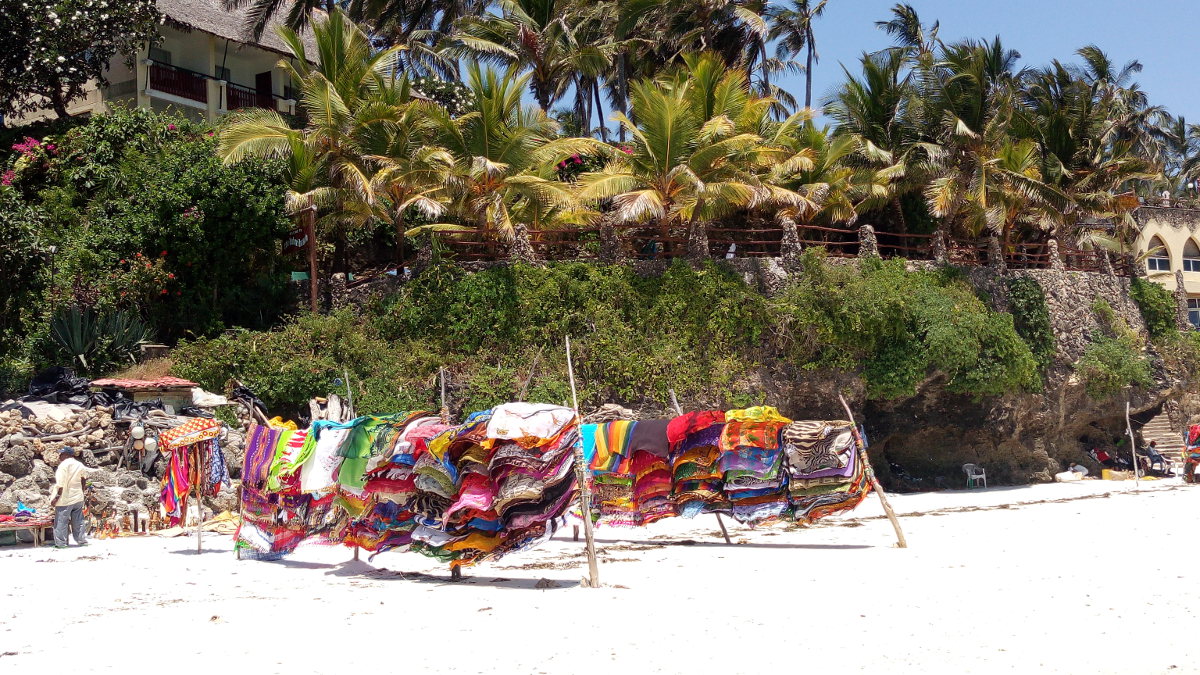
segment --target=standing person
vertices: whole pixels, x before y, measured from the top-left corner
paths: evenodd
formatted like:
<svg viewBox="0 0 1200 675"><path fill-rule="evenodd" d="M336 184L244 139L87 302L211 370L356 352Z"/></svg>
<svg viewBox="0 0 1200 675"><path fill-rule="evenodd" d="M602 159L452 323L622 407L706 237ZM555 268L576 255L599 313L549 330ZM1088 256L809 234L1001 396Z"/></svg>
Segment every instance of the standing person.
<svg viewBox="0 0 1200 675"><path fill-rule="evenodd" d="M55 491L50 503L55 509L54 534L54 548L59 549L68 548L68 525L78 545L82 546L87 544L84 532L83 515L86 467L75 458L74 448L66 447L60 451L60 461L55 474Z"/></svg>

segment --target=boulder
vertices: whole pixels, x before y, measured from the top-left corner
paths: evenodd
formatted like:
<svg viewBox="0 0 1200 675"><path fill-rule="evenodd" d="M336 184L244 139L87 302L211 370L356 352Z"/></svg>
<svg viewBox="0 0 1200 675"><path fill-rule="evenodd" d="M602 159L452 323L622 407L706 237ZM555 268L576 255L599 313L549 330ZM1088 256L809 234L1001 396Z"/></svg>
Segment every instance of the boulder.
<svg viewBox="0 0 1200 675"><path fill-rule="evenodd" d="M205 498L205 502L217 513L225 511L236 512L238 508L238 496L237 491L241 481L235 481L231 487L223 487L219 494L214 497Z"/></svg>
<svg viewBox="0 0 1200 675"><path fill-rule="evenodd" d="M131 472L126 471L121 473L117 476L117 487L127 488L135 486L137 482L137 475Z"/></svg>
<svg viewBox="0 0 1200 675"><path fill-rule="evenodd" d="M55 470L39 459L33 459L33 468L30 475L39 489L46 491L50 491L55 482Z"/></svg>
<svg viewBox="0 0 1200 675"><path fill-rule="evenodd" d="M14 476L7 473L0 472L0 492L2 492L10 486L11 486L16 479Z"/></svg>
<svg viewBox="0 0 1200 675"><path fill-rule="evenodd" d="M120 492L120 498L123 502L136 504L142 502L142 494L140 490L130 487Z"/></svg>
<svg viewBox="0 0 1200 675"><path fill-rule="evenodd" d="M33 469L33 461L35 454L32 448L24 444L10 446L0 458L0 471L20 477L30 474Z"/></svg>

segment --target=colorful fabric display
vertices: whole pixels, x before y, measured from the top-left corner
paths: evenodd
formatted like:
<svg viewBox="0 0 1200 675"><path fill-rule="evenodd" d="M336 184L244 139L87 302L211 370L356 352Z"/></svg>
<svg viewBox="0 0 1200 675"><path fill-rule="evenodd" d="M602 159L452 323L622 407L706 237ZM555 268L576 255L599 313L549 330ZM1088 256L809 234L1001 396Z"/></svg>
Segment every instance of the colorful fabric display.
<svg viewBox="0 0 1200 675"><path fill-rule="evenodd" d="M372 552L410 550L459 566L497 558L545 542L563 523L577 499L576 447L582 451L593 496L591 517L603 525L640 526L668 517L721 512L751 526L784 517L808 522L857 505L869 489L850 423L839 421L792 422L770 407L692 412L669 420L619 421L579 426L573 409L552 405L512 403L469 415L461 425L449 425L427 411L363 417L341 424L318 420L305 431L253 426L248 436L244 478L243 524L238 543L268 556L284 555L308 540L358 546ZM186 457L181 471L172 464L172 485L187 486ZM211 466L209 484L219 471Z"/></svg>

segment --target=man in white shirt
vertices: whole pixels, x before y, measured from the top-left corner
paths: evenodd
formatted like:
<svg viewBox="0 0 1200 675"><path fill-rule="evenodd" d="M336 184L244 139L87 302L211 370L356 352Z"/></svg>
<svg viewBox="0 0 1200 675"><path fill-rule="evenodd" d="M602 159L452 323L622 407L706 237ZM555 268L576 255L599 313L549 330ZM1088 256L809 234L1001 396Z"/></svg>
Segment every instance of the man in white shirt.
<svg viewBox="0 0 1200 675"><path fill-rule="evenodd" d="M55 474L55 491L50 504L55 509L54 533L55 549L68 548L68 525L78 545L83 546L87 543L84 531L83 513L86 467L76 459L74 449L67 447L60 452L60 461Z"/></svg>

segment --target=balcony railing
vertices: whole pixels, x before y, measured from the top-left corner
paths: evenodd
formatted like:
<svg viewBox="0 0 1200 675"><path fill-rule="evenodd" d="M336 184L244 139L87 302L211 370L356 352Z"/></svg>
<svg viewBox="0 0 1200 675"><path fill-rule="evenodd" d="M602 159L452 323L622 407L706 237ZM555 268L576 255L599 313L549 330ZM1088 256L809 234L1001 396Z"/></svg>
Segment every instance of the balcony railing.
<svg viewBox="0 0 1200 675"><path fill-rule="evenodd" d="M207 103L207 77L193 71L155 62L149 66L149 82L152 89L168 94L203 103Z"/></svg>
<svg viewBox="0 0 1200 675"><path fill-rule="evenodd" d="M253 89L232 83L226 83L226 108L230 110L256 107L276 110L273 94L257 92Z"/></svg>

